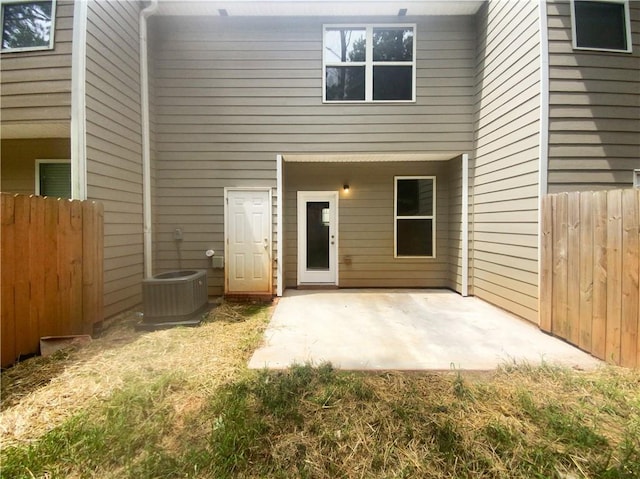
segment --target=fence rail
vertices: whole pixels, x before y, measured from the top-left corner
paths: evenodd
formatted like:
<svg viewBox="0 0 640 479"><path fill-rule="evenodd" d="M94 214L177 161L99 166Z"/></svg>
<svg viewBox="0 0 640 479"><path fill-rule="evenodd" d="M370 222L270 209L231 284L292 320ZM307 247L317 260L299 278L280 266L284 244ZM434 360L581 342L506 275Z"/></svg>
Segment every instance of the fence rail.
<svg viewBox="0 0 640 479"><path fill-rule="evenodd" d="M40 337L92 333L94 323L103 320L103 209L101 204L92 202L1 193L1 301L0 308L1 362L3 367L13 364L20 356L38 353Z"/></svg>
<svg viewBox="0 0 640 479"><path fill-rule="evenodd" d="M594 192L564 193L544 196L542 203L542 222L540 314L540 328L562 338L601 359L627 367L640 367L640 253L640 190L627 189Z"/></svg>

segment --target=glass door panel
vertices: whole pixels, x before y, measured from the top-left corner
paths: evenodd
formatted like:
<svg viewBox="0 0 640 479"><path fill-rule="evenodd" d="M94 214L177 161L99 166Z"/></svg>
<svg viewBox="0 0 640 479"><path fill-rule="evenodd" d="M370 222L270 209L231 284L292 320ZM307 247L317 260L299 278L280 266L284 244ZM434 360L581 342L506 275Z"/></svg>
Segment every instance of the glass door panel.
<svg viewBox="0 0 640 479"><path fill-rule="evenodd" d="M315 201L308 201L306 204L306 209L307 225L306 223L307 237L306 253L307 263L306 265L308 270L328 270L330 262L329 245L329 202Z"/></svg>

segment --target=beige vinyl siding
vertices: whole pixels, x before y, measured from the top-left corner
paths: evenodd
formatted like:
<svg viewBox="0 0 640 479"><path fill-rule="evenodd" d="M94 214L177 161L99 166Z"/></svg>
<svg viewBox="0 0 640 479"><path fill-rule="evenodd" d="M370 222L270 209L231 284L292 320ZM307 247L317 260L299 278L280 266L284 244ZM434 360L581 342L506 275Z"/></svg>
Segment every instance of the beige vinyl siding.
<svg viewBox="0 0 640 479"><path fill-rule="evenodd" d="M448 247L449 231L447 162L386 162L382 163L285 163L284 233L285 237L285 286L293 287L297 286L297 191L339 191L338 221L339 283L340 287L446 287L448 272ZM436 258L394 258L394 176L436 176ZM346 180L350 186L350 191L344 194L342 187Z"/></svg>
<svg viewBox="0 0 640 479"><path fill-rule="evenodd" d="M105 316L108 317L141 303L141 281L143 276L142 195L138 17L139 6L137 2L88 2L86 94L87 189L89 198L102 201L104 205L105 239L104 263L105 271Z"/></svg>
<svg viewBox="0 0 640 479"><path fill-rule="evenodd" d="M54 138L52 139L4 139L0 141L0 191L5 192L29 195L35 193L36 159L70 159L70 139Z"/></svg>
<svg viewBox="0 0 640 479"><path fill-rule="evenodd" d="M533 322L537 322L537 249L539 141L539 79L540 75L538 9L536 2L491 1L484 5L478 14L478 50L476 104L477 111L476 134L476 153L473 184L473 290L475 295Z"/></svg>
<svg viewBox="0 0 640 479"><path fill-rule="evenodd" d="M452 157L472 149L473 143L472 119L473 111L475 39L473 17L402 18L402 22L417 23L417 100L415 104L322 104L322 23L336 23L336 18L153 18L157 40L154 45L156 124L156 184L158 257L156 263L159 269L177 268L178 254L172 233L179 226L185 231L180 253L182 267L199 268L208 265L203 253L206 249L223 250L223 188L237 186L276 186L276 154L299 153L319 153L450 152ZM398 18L340 18L340 23L399 22ZM211 294L222 293L222 271L214 271L210 277Z"/></svg>
<svg viewBox="0 0 640 479"><path fill-rule="evenodd" d="M67 136L69 131L71 95L71 62L73 15L74 6L72 1L58 0L56 4L55 33L54 49L26 52L0 53L1 114L3 131L3 137L7 138L7 131L13 137L22 137L20 130L13 126L28 123L51 123L64 122Z"/></svg>
<svg viewBox="0 0 640 479"><path fill-rule="evenodd" d="M572 49L572 40L570 2L552 0L547 3L550 73L549 144L549 167L548 184L549 192L588 190L631 187L633 181L632 172L634 168L640 168L640 2L629 1L633 49L632 54L577 50Z"/></svg>

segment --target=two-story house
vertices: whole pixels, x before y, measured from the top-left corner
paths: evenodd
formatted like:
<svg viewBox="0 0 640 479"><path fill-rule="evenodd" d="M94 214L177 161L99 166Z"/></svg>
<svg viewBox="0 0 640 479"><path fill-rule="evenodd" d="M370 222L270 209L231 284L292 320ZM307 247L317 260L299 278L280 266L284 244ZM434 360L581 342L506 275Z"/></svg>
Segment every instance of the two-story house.
<svg viewBox="0 0 640 479"><path fill-rule="evenodd" d="M46 172L53 160L68 160L71 196L101 200L105 206L105 308L108 316L141 303L141 279L156 272L179 269L208 269L210 294L280 295L288 287L441 287L477 296L533 322L538 321L540 200L548 192L631 186L640 162L640 3L626 0L473 1L273 0L124 2L51 0L34 2L3 1L2 88L2 191L46 194ZM9 38L13 28L38 29L48 24L49 36L36 45ZM36 5L51 13L47 20L23 20L17 6ZM206 251L225 260L214 264Z"/></svg>

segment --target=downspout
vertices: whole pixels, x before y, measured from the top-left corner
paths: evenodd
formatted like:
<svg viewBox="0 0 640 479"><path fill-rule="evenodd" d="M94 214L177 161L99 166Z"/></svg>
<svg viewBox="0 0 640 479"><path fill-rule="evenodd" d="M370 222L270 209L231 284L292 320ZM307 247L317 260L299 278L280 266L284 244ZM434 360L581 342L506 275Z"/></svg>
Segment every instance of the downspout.
<svg viewBox="0 0 640 479"><path fill-rule="evenodd" d="M74 3L73 33L72 48L71 103L70 141L71 147L71 195L73 199L87 200L87 171L86 148L86 41L88 6L87 1L81 0Z"/></svg>
<svg viewBox="0 0 640 479"><path fill-rule="evenodd" d="M143 250L144 272L145 279L153 276L152 250L152 222L151 199L151 171L150 138L149 99L149 91L147 41L147 19L156 12L158 5L158 0L151 0L150 4L140 12L139 23L140 47L140 73L141 107L142 150L143 200Z"/></svg>

